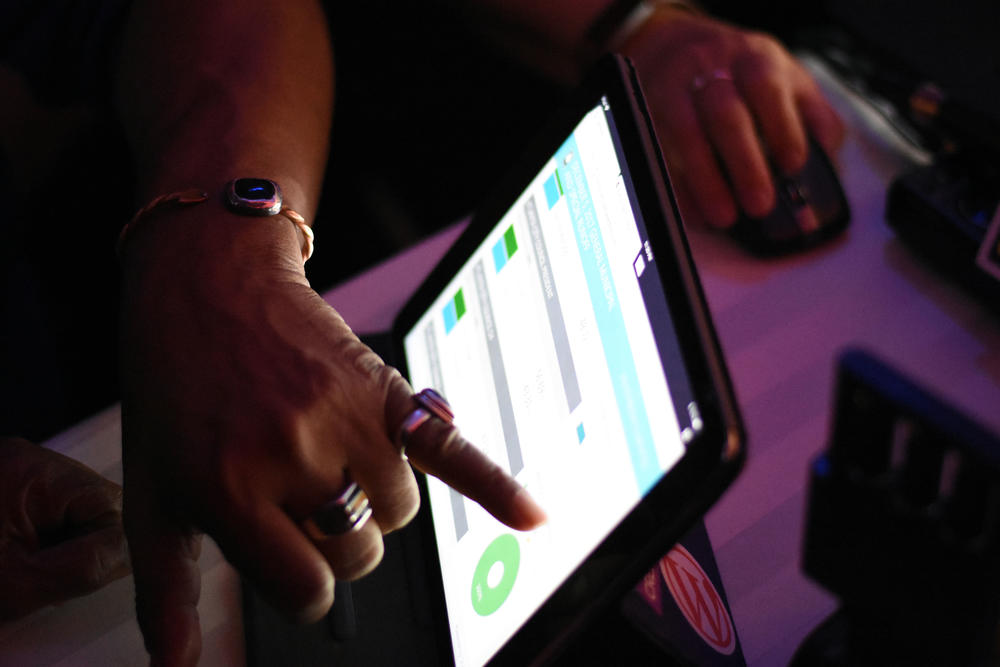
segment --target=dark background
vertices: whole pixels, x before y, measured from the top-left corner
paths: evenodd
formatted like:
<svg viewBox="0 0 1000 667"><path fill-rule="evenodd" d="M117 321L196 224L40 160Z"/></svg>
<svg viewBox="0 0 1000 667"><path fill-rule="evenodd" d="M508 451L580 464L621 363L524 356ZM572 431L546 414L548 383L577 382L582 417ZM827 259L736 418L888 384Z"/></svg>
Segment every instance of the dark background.
<svg viewBox="0 0 1000 667"><path fill-rule="evenodd" d="M502 171L520 152L565 91L558 83L502 55L447 2L407 3L373 0L363 3L328 3L337 62L337 95L331 158L316 224L317 250L306 271L315 289L324 290L467 215ZM51 53L36 67L23 59L14 65L29 70L34 91L61 112L84 104L69 133L48 132L45 152L7 140L0 147L0 397L0 434L16 434L42 440L117 400L116 362L117 266L113 250L118 231L132 213L129 155L107 104L107 89L97 84L80 94L78 81L102 80L91 72L59 72L60 58L77 69L98 67L99 60L73 60L73 42L56 34L51 44L62 45L64 53ZM974 43L993 44L987 31L997 25L981 18L997 14L996 3L968 0L946 12L932 1L868 3L857 0L830 0L841 20L853 20L873 45L892 55L906 50L913 66L966 74L975 63L977 80L963 82L971 99L995 100L999 88L995 46L970 59L964 53L930 49L929 36L945 34ZM787 42L795 42L802 26L827 24L820 3L743 3L718 1L701 3L717 15L775 32ZM16 42L1 26L0 61L10 61L6 45ZM8 123L10 111L0 102L0 123ZM953 24L962 16L980 19ZM4 136L19 132L4 126Z"/></svg>

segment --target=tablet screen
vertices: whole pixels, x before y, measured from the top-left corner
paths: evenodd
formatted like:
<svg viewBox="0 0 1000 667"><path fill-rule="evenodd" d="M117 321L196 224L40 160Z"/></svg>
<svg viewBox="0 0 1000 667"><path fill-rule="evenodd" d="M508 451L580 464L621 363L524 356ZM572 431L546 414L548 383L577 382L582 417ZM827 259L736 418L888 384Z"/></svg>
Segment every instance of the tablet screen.
<svg viewBox="0 0 1000 667"><path fill-rule="evenodd" d="M641 216L607 98L590 109L404 338L406 361L412 386L437 388L452 404L462 433L524 484L549 514L549 523L529 533L514 532L433 477L426 480L456 665L483 665L681 457L701 425Z"/></svg>

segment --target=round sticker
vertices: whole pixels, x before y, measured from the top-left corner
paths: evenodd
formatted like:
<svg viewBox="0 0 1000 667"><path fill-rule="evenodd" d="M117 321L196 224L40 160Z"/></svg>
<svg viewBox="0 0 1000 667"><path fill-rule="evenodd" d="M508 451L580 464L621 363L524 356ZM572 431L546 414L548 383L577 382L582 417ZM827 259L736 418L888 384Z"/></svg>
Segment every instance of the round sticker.
<svg viewBox="0 0 1000 667"><path fill-rule="evenodd" d="M732 622L725 605L710 578L690 552L678 543L659 563L659 569L667 587L684 616L691 626L706 643L718 652L725 655L733 654L736 644L736 637Z"/></svg>
<svg viewBox="0 0 1000 667"><path fill-rule="evenodd" d="M472 580L471 599L474 610L481 616L487 616L497 611L507 598L512 589L518 572L520 556L520 549L517 539L510 533L498 537L486 548L475 569Z"/></svg>

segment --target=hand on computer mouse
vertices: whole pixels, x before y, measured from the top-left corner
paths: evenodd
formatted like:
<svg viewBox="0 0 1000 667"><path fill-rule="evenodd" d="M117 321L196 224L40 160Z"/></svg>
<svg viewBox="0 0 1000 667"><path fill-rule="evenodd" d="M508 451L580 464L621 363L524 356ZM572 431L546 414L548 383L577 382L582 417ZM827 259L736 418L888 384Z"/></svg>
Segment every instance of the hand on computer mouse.
<svg viewBox="0 0 1000 667"><path fill-rule="evenodd" d="M831 154L843 140L843 124L808 72L771 36L742 29L666 3L660 7L624 41L620 50L632 59L638 69L686 221L725 227L733 225L742 213L754 217L765 217L775 207L776 193L770 167L772 161L783 174L796 174L806 163L810 133Z"/></svg>
<svg viewBox="0 0 1000 667"><path fill-rule="evenodd" d="M834 166L821 146L810 138L810 150L805 165L793 174L786 174L772 164L772 177L776 186L776 202L771 211L763 216L754 217L744 214L730 229L733 238L754 254L761 256L775 256L809 249L835 238L845 229L850 217L849 207Z"/></svg>

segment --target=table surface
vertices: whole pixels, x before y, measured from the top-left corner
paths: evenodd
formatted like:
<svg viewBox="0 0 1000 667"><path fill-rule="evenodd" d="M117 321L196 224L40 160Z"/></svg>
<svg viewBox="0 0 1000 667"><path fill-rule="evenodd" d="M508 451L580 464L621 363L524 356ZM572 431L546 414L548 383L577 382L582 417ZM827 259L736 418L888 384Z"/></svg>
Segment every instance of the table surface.
<svg viewBox="0 0 1000 667"><path fill-rule="evenodd" d="M846 237L815 251L775 261L760 261L747 256L722 235L708 230L688 230L692 249L733 381L750 441L745 471L705 517L746 659L749 665L785 665L803 637L835 607L835 601L800 573L800 555L808 463L826 445L836 354L846 346L864 346L992 429L1000 432L1000 318L921 263L899 242L884 221L886 186L912 159L849 94L819 70L813 70L850 127L847 140L837 159L854 217ZM137 665L146 660L132 606L133 584L129 577L91 595L0 627L0 665ZM457 225L327 293L325 297L359 333L385 330L408 294L397 286L417 284L461 230ZM244 655L237 575L210 542L202 552L203 592L199 608L205 638L202 665L243 664ZM119 409L114 406L46 443L121 482Z"/></svg>

